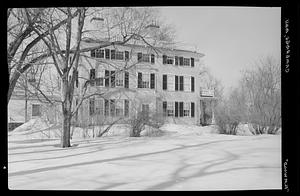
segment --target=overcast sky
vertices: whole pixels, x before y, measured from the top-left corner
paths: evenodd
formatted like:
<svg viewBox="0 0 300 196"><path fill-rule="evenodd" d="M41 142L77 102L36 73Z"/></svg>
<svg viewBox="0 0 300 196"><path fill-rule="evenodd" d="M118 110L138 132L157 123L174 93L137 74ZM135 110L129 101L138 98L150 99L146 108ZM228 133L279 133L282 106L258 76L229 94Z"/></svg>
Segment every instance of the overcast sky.
<svg viewBox="0 0 300 196"><path fill-rule="evenodd" d="M281 26L280 22L281 18L281 8L275 7L185 7L160 7L162 17L166 22L174 25L176 30L177 40L184 44L188 47L205 54L204 61L206 66L209 67L213 75L221 81L225 88L225 92L228 92L228 89L237 85L240 75L242 69L251 68L254 61L263 56L270 55L280 59L280 37Z"/></svg>

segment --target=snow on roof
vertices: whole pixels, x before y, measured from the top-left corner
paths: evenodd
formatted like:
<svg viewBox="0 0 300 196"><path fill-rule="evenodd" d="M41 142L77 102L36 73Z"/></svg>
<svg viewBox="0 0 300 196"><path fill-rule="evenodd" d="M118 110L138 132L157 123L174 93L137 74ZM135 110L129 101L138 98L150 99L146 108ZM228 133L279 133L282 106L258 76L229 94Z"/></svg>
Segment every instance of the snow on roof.
<svg viewBox="0 0 300 196"><path fill-rule="evenodd" d="M98 40L93 39L89 38L86 38L81 41L81 49L85 49L89 48L92 49L100 47L104 47L112 45L121 45L133 48L149 48L151 47L146 45L130 44L131 43L122 44L120 41L112 42L109 41L104 39ZM159 47L152 47L162 52L173 53L173 52L190 53L195 54L200 57L203 57L204 55L205 54L201 53L195 51L179 49L175 48ZM73 50L76 48L74 47L71 49Z"/></svg>

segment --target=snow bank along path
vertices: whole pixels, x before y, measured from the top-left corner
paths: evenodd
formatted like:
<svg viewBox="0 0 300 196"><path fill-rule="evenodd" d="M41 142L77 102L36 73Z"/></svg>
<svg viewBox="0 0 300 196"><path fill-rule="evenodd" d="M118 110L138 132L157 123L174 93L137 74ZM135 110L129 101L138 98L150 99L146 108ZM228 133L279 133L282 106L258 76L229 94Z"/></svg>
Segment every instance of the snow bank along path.
<svg viewBox="0 0 300 196"><path fill-rule="evenodd" d="M235 136L216 134L211 134L210 128L201 127L202 131L192 130L192 127L172 125L166 125L163 129L169 133L159 137L148 137L132 138L125 136L110 136L94 139L84 139L76 138L72 140L73 147L64 150L59 147L59 139L19 139L11 134L8 139L8 183L10 189L67 190L212 190L245 189L281 189L281 135L239 136Z"/></svg>

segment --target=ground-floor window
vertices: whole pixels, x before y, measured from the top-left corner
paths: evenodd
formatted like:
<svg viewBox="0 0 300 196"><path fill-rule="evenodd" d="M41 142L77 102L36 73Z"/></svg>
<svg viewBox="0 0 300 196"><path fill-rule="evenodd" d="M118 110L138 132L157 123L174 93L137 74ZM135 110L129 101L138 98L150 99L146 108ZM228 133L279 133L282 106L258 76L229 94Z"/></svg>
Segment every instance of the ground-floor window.
<svg viewBox="0 0 300 196"><path fill-rule="evenodd" d="M194 117L194 106L195 108L194 102L180 102L174 101L176 102L170 101L164 101L163 104L163 115L166 116L184 117Z"/></svg>
<svg viewBox="0 0 300 196"><path fill-rule="evenodd" d="M98 98L92 97L94 98L90 98L89 105L89 112L90 116L97 115L101 115L115 117L115 116L120 117L124 116L128 117L129 115L129 101L126 99L106 99Z"/></svg>

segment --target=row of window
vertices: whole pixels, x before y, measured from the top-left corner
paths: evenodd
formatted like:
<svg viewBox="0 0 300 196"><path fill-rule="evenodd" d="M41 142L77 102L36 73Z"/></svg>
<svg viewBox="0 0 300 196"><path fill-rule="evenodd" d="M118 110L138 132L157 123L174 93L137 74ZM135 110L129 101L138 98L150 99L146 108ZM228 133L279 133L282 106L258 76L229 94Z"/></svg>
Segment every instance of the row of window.
<svg viewBox="0 0 300 196"><path fill-rule="evenodd" d="M103 72L99 72L99 76L97 78L95 69L91 69L90 72L90 82L91 86L99 86L112 87L119 86L127 88L129 88L129 73L126 71L122 72L118 72L114 71L105 70L104 75L100 75L104 73Z"/></svg>
<svg viewBox="0 0 300 196"><path fill-rule="evenodd" d="M166 116L184 117L194 117L195 115L195 103L193 102L170 102L164 101L163 104L163 115Z"/></svg>
<svg viewBox="0 0 300 196"><path fill-rule="evenodd" d="M106 49L93 49L95 50L91 50L91 57L98 58L108 59L115 60L124 60L128 61L129 59L129 51L122 51Z"/></svg>
<svg viewBox="0 0 300 196"><path fill-rule="evenodd" d="M112 87L119 86L127 88L129 88L129 74L127 71L123 72L117 72L113 71L105 70L105 76L101 75L104 72L100 72L100 76L96 78L96 73L95 69L91 69L90 72L90 82L91 86L99 86ZM188 76L168 75L163 75L163 90L178 91L194 92L195 86L195 80L193 76ZM146 88L155 89L155 73L144 73L138 72L138 81L137 88Z"/></svg>
<svg viewBox="0 0 300 196"><path fill-rule="evenodd" d="M128 61L129 59L129 51L122 51L106 49L93 49L95 50L91 50L91 57L95 58L99 58L115 60L123 60ZM189 66L194 67L194 58L185 58L181 56L171 56L163 55L163 64L167 64L183 66ZM153 65L155 62L155 55L153 54L147 54L139 52L137 55L138 62L151 62Z"/></svg>
<svg viewBox="0 0 300 196"><path fill-rule="evenodd" d="M163 64L169 64L179 66L177 65L182 66L189 66L194 67L194 58L187 58L175 56L174 57L172 56L163 55Z"/></svg>
<svg viewBox="0 0 300 196"><path fill-rule="evenodd" d="M195 88L195 80L193 76L187 76L169 75L163 75L163 90L178 91L183 91L194 92Z"/></svg>
<svg viewBox="0 0 300 196"><path fill-rule="evenodd" d="M100 99L102 98L95 99L95 97L89 99L89 114L90 116L97 115L101 115L113 117L120 117L124 116L127 117L129 116L129 101L126 99L122 100L108 99Z"/></svg>

